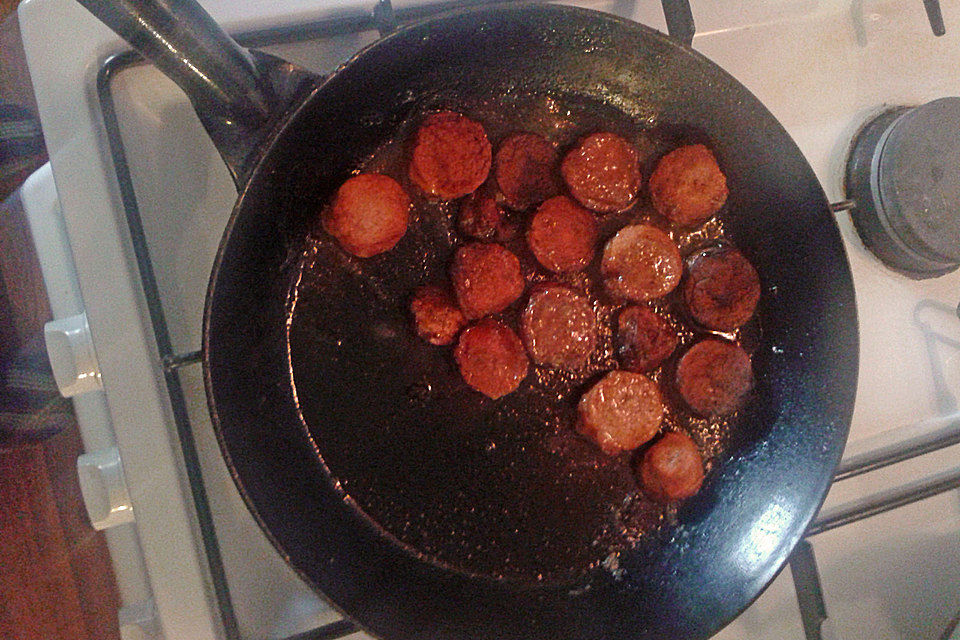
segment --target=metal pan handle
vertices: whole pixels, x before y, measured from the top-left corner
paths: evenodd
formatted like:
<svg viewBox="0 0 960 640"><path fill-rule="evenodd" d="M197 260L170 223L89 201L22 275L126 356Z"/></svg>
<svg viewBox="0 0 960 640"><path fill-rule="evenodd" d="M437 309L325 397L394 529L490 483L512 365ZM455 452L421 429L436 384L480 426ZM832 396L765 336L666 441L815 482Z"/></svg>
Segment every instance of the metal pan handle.
<svg viewBox="0 0 960 640"><path fill-rule="evenodd" d="M219 112L255 125L267 119L276 100L271 87L247 50L241 47L221 29L201 6L192 0L77 0L90 12L119 35L183 89L198 110Z"/></svg>
<svg viewBox="0 0 960 640"><path fill-rule="evenodd" d="M668 33L670 36L688 47L692 45L693 38L695 34L695 25L690 5L689 0L661 0L662 7L666 22Z"/></svg>
<svg viewBox="0 0 960 640"><path fill-rule="evenodd" d="M76 0L97 18L113 30L182 89L189 97L199 117L227 165L238 187L242 186L258 154L260 145L276 121L307 85L312 85L316 76L276 58L243 48L221 29L208 13L194 0Z"/></svg>

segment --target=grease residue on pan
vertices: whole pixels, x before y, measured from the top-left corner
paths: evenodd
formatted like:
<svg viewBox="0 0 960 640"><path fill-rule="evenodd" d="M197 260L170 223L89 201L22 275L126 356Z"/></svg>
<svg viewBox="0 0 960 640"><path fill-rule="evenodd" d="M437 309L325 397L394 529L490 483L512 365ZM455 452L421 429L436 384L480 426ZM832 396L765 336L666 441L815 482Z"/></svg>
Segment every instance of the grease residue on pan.
<svg viewBox="0 0 960 640"><path fill-rule="evenodd" d="M414 211L407 234L392 251L363 261L343 253L329 237L318 231L301 257L287 330L293 378L301 415L327 467L356 506L394 539L433 561L467 573L527 582L572 581L594 568L603 569L640 537L676 521L676 511L654 504L643 495L631 466L636 453L610 457L575 432L576 404L581 394L603 374L617 366L613 327L622 303L604 292L597 268L603 243L625 224L643 221L666 229L685 254L725 233L719 218L690 233L673 232L652 210L645 192L627 212L599 216L600 238L594 260L582 274L558 275L545 272L525 247L521 234L507 244L520 258L527 283L560 281L588 295L601 327L596 347L584 369L573 373L535 366L519 390L495 402L480 395L462 383L449 348L433 346L416 337L407 314L408 297L418 285L445 281L448 264L459 237L454 223L458 203L435 203L424 199L407 177L408 141L420 117L406 121L357 171L378 171L398 179L414 198ZM542 134L563 152L583 134L609 129L635 143L641 154L645 179L660 156L680 143L700 141L695 132L635 120L609 106L571 96L505 93L480 104L460 104L454 98L437 99L422 110L453 108L483 123L494 146L509 134L519 130ZM669 390L676 355L650 375L667 390L668 406L662 429L686 431L697 442L709 466L726 454L736 417L710 421L690 415ZM652 304L677 328L680 339L677 355L702 335L685 318L675 292ZM515 328L527 295L500 316ZM516 215L513 221L525 227L525 216Z"/></svg>

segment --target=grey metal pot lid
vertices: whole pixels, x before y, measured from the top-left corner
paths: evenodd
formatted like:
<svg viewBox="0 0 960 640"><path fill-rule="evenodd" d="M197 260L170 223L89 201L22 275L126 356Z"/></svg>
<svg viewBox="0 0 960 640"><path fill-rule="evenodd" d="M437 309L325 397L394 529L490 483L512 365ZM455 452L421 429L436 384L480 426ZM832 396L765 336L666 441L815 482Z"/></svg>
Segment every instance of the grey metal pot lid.
<svg viewBox="0 0 960 640"><path fill-rule="evenodd" d="M953 263L960 262L960 98L952 97L936 100L906 112L891 125L878 145L873 162L873 180L886 221L905 245L928 259Z"/></svg>

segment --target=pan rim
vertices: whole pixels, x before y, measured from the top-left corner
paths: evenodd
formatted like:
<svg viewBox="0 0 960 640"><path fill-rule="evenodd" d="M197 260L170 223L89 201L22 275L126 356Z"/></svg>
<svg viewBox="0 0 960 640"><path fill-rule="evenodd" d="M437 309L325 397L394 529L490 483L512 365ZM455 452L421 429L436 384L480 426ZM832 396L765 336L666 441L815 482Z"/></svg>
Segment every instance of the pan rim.
<svg viewBox="0 0 960 640"><path fill-rule="evenodd" d="M348 616L333 600L321 591L312 577L295 562L283 543L268 526L260 513L253 496L247 491L225 439L216 403L210 353L212 315L218 280L234 229L251 189L262 175L276 151L284 132L292 122L296 121L327 85L358 60L412 31L463 16L491 12L524 11L579 15L602 19L641 32L645 36L667 43L673 50L717 71L729 81L740 87L768 114L771 123L775 123L784 137L792 142L790 135L753 94L728 73L701 54L644 25L599 11L566 5L515 3L463 8L407 24L381 39L363 48L317 85L302 102L289 110L270 134L239 195L221 238L208 285L203 314L202 345L203 379L211 420L224 460L236 487L253 518L280 555L294 571L336 610ZM789 553L802 537L806 528L826 498L832 474L821 480L817 488L818 499L796 521L804 523L794 534L783 539L781 544L787 551L770 563L761 588L730 617L719 619L712 629L712 634L727 624L759 597L785 566ZM848 435L856 393L856 379L859 357L859 343L858 338L846 354L852 361L853 379L849 396L843 403L845 414L841 416L843 442ZM853 319L852 330L860 337L856 315L856 298L851 279L848 303L852 305ZM829 213L829 202L818 180L818 195L817 208ZM843 447L835 447L829 467L834 469L839 462ZM849 266L845 247L839 242L843 261ZM803 154L796 148L796 153L814 176ZM836 219L830 216L838 240L840 235Z"/></svg>

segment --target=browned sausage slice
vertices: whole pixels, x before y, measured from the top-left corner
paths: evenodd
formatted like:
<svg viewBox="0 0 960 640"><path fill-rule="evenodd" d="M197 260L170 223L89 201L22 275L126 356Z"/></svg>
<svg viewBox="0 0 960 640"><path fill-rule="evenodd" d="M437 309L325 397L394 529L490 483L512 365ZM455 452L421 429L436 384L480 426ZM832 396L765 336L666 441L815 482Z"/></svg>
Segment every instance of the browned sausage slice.
<svg viewBox="0 0 960 640"><path fill-rule="evenodd" d="M685 499L695 495L702 485L704 475L703 462L696 444L687 435L676 432L668 432L645 452L640 465L640 475L645 493L653 499L660 502L670 502Z"/></svg>
<svg viewBox="0 0 960 640"><path fill-rule="evenodd" d="M748 260L736 249L726 247L699 253L688 261L689 267L687 276L682 286L683 298L692 317L705 327L723 331L731 331L743 325L752 317L761 294L759 276Z"/></svg>
<svg viewBox="0 0 960 640"><path fill-rule="evenodd" d="M594 214L580 206L572 200L564 196L557 196L546 201L538 209L531 221L526 236L529 247L539 263L549 270L560 273L576 272L584 268L593 259L598 230Z"/></svg>
<svg viewBox="0 0 960 640"><path fill-rule="evenodd" d="M522 295L525 283L518 258L500 244L474 242L462 246L456 251L451 270L451 278L458 303L465 316L471 320L502 311Z"/></svg>
<svg viewBox="0 0 960 640"><path fill-rule="evenodd" d="M471 238L488 241L504 241L510 239L515 231L505 218L505 213L492 195L482 189L473 193L462 201L458 218L458 227L461 233Z"/></svg>
<svg viewBox="0 0 960 640"><path fill-rule="evenodd" d="M606 243L602 259L601 271L606 289L614 294L637 302L641 302L661 297L673 290L680 282L682 275L682 263L677 246L666 234L655 227L641 224L624 227Z"/></svg>
<svg viewBox="0 0 960 640"><path fill-rule="evenodd" d="M550 284L537 288L531 295L522 316L521 331L524 343L534 362L574 370L584 366L595 347L597 338L597 320L593 309L586 297L565 286Z"/></svg>
<svg viewBox="0 0 960 640"><path fill-rule="evenodd" d="M656 210L675 224L682 227L694 227L704 222L716 213L725 203L728 193L726 178L720 169L712 152L702 144L682 146L669 153L660 160L649 180L651 199Z"/></svg>
<svg viewBox="0 0 960 640"><path fill-rule="evenodd" d="M507 325L490 318L485 318L464 330L454 351L454 356L459 366L464 381L472 388L493 399L499 398L517 389L527 374L529 365L527 357L520 339Z"/></svg>
<svg viewBox="0 0 960 640"><path fill-rule="evenodd" d="M617 348L620 361L624 369L641 373L647 372L657 368L668 357L672 354L678 344L678 337L672 326L662 317L646 306L629 306L619 314L617 328Z"/></svg>
<svg viewBox="0 0 960 640"><path fill-rule="evenodd" d="M322 220L325 230L337 240L343 249L358 257L364 258L373 256L393 248L406 232L410 205L410 199L400 185L389 176L371 173L352 176L338 190L330 206L323 211Z"/></svg>
<svg viewBox="0 0 960 640"><path fill-rule="evenodd" d="M696 344L687 351L679 361L676 376L678 390L683 399L694 412L703 416L721 416L731 414L741 407L752 387L752 368L749 355L736 344L715 339L706 339Z"/></svg>
<svg viewBox="0 0 960 640"><path fill-rule="evenodd" d="M491 146L482 125L458 113L447 111L428 115L416 133L409 172L411 180L426 194L444 200L454 199L472 193L485 181L490 169L492 157Z"/></svg>
<svg viewBox="0 0 960 640"><path fill-rule="evenodd" d="M561 173L572 196L586 207L602 213L623 211L630 207L641 188L641 176L638 151L623 138L613 133L603 132L585 136L565 157L561 166Z"/></svg>
<svg viewBox="0 0 960 640"><path fill-rule="evenodd" d="M451 344L466 322L461 310L457 307L453 297L445 290L437 286L427 285L417 289L411 299L410 308L413 316L415 329L418 335L425 340L435 345L444 345Z"/></svg>
<svg viewBox="0 0 960 640"><path fill-rule="evenodd" d="M507 205L512 209L523 210L540 203L558 193L559 187L555 172L558 156L557 152L553 145L539 135L528 133L515 133L501 143L494 159L494 170L497 183Z"/></svg>
<svg viewBox="0 0 960 640"><path fill-rule="evenodd" d="M664 413L664 407L658 385L642 374L623 371L611 371L582 397L578 406L579 419L578 430L591 439L607 454L613 454L634 449L652 438L658 432Z"/></svg>

